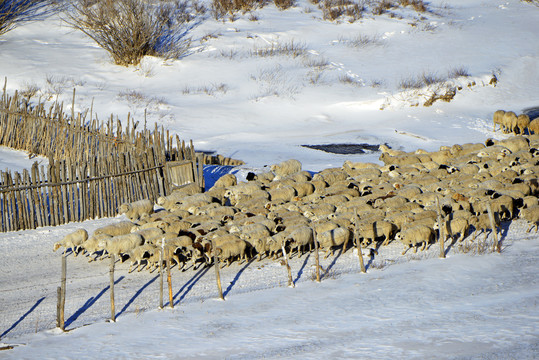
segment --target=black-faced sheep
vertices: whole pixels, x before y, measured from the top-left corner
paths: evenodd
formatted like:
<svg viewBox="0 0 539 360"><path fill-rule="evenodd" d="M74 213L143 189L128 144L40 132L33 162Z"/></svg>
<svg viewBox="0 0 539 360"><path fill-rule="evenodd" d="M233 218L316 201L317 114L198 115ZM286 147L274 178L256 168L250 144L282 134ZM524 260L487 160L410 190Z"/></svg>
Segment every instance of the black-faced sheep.
<svg viewBox="0 0 539 360"><path fill-rule="evenodd" d="M148 216L153 213L153 209L154 205L149 199L145 199L129 203L125 203L119 206L119 214L125 214L132 222L146 216Z"/></svg>

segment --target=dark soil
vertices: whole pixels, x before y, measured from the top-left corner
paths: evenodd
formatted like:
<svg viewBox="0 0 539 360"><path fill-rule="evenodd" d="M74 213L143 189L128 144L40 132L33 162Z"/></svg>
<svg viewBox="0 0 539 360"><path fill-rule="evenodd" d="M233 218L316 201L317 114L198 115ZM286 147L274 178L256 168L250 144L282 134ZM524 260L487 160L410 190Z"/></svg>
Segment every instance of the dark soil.
<svg viewBox="0 0 539 360"><path fill-rule="evenodd" d="M361 144L335 144L313 145L300 145L307 148L319 150L330 153L339 154L364 154L368 152L374 152L379 150L379 145L375 145L363 143Z"/></svg>

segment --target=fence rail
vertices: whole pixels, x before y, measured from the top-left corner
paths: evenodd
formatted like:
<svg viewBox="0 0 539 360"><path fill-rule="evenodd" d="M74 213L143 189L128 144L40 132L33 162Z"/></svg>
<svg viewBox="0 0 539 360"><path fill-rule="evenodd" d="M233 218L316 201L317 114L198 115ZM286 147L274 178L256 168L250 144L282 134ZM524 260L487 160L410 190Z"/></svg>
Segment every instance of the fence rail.
<svg viewBox="0 0 539 360"><path fill-rule="evenodd" d="M194 182L203 188L202 166L205 160L195 153L192 141L188 144L156 125L152 132L147 129L138 130L138 125L128 116L125 126L112 116L105 122L99 122L92 110L76 114L72 109L71 114L65 113L63 104L55 103L46 110L45 104L41 102L34 106L16 93L12 96L7 95L5 83L0 103L0 145L48 157L50 162L47 166L34 163L30 171L26 170L22 172L0 171L0 191L1 231L20 230L116 215L120 204L146 198L155 201L158 196L169 194L175 187ZM74 109L75 97L74 91L72 105Z"/></svg>

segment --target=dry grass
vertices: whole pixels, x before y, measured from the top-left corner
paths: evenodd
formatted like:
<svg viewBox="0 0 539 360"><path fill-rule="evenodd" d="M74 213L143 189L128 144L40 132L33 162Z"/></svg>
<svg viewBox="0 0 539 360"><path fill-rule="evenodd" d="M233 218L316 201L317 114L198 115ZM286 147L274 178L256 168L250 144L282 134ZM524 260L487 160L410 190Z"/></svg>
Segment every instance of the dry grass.
<svg viewBox="0 0 539 360"><path fill-rule="evenodd" d="M461 77L468 77L471 75L470 74L466 68L461 66L462 67L457 67L449 70L448 73L448 77L449 79L453 79Z"/></svg>
<svg viewBox="0 0 539 360"><path fill-rule="evenodd" d="M262 57L285 56L289 56L293 58L299 57L307 54L307 48L305 44L300 42L296 42L293 40L286 42L273 42L270 46L262 48L256 48L252 51L250 55Z"/></svg>
<svg viewBox="0 0 539 360"><path fill-rule="evenodd" d="M411 77L401 80L398 87L404 90L415 89L419 89L423 87L442 83L447 79L441 77L434 73L428 73L424 72L418 77Z"/></svg>
<svg viewBox="0 0 539 360"><path fill-rule="evenodd" d="M265 4L264 0L212 0L211 10L215 19L220 19L228 15L230 16L231 21L235 21L237 13L245 14L260 8Z"/></svg>
<svg viewBox="0 0 539 360"><path fill-rule="evenodd" d="M276 7L280 10L285 10L295 5L295 1L293 0L274 0L274 3Z"/></svg>
<svg viewBox="0 0 539 360"><path fill-rule="evenodd" d="M168 59L181 57L189 50L190 40L185 37L185 23L192 20L186 3L178 1L161 1L157 3L153 3L148 0L80 0L72 4L72 11L66 14L65 21L72 27L81 31L92 39L110 54L116 64L126 66L139 64L142 58L147 55L162 57Z"/></svg>
<svg viewBox="0 0 539 360"><path fill-rule="evenodd" d="M341 43L345 44L350 47L357 48L362 48L367 46L376 45L381 45L382 43L381 37L378 35L370 35L372 36L359 34L351 37L340 37L338 41Z"/></svg>
<svg viewBox="0 0 539 360"><path fill-rule="evenodd" d="M229 89L229 86L223 83L213 84L203 86L193 87L187 86L181 91L185 95L195 95L204 94L210 96L215 96L219 94L226 94Z"/></svg>
<svg viewBox="0 0 539 360"><path fill-rule="evenodd" d="M351 0L324 0L317 3L319 8L322 10L324 20L335 21L343 17L347 17L347 20L352 23L362 18L363 14L366 9L365 5L362 2L361 4Z"/></svg>

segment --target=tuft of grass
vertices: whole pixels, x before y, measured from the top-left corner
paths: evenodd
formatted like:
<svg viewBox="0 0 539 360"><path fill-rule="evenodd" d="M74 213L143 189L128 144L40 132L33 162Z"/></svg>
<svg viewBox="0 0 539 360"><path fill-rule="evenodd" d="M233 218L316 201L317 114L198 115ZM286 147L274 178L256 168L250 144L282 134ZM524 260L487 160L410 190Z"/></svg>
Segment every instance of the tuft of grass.
<svg viewBox="0 0 539 360"><path fill-rule="evenodd" d="M409 6L413 7L415 11L420 12L426 12L427 10L427 5L421 0L398 0L399 5L402 6Z"/></svg>
<svg viewBox="0 0 539 360"><path fill-rule="evenodd" d="M293 58L305 55L307 52L307 48L305 44L300 42L294 42L294 40L290 40L289 42L279 43L281 42L273 42L269 47L261 48L256 48L251 51L251 55L256 56L262 57L285 56L289 56Z"/></svg>
<svg viewBox="0 0 539 360"><path fill-rule="evenodd" d="M401 80L399 84L399 88L406 90L413 89L419 89L425 86L429 86L442 83L447 79L441 77L434 73L428 73L424 72L418 77L411 77Z"/></svg>
<svg viewBox="0 0 539 360"><path fill-rule="evenodd" d="M346 85L351 85L356 87L360 87L363 85L355 79L355 78L348 74L344 74L346 75L341 75L339 78L339 82L340 82Z"/></svg>
<svg viewBox="0 0 539 360"><path fill-rule="evenodd" d="M350 47L361 48L372 45L378 45L383 44L379 35L373 35L371 36L359 34L352 37L346 38L341 36L338 41L341 43L345 44Z"/></svg>
<svg viewBox="0 0 539 360"><path fill-rule="evenodd" d="M324 20L335 21L343 17L348 17L348 21L352 23L362 18L363 14L366 9L364 5L351 0L324 0L317 3L323 14L322 16Z"/></svg>
<svg viewBox="0 0 539 360"><path fill-rule="evenodd" d="M203 86L195 87L191 87L187 86L181 91L185 95L194 95L205 94L209 96L215 96L219 94L225 94L229 91L229 86L223 83L213 84Z"/></svg>
<svg viewBox="0 0 539 360"><path fill-rule="evenodd" d="M462 67L456 67L448 71L448 78L453 79L461 77L468 77L471 75L470 74L466 68L461 66Z"/></svg>
<svg viewBox="0 0 539 360"><path fill-rule="evenodd" d="M237 20L236 14L239 13L245 14L252 11L256 10L264 5L264 1L260 0L212 0L211 9L215 19L220 19L228 15L231 21Z"/></svg>

